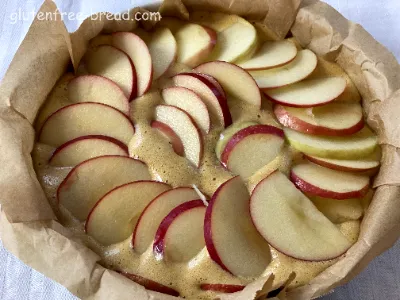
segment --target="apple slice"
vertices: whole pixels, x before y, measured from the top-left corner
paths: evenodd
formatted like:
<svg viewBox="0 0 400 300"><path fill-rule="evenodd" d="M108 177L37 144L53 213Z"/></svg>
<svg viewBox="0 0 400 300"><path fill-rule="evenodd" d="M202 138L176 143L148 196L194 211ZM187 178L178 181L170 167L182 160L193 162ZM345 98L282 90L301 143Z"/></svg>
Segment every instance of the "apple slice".
<svg viewBox="0 0 400 300"><path fill-rule="evenodd" d="M330 77L324 78L306 80L282 87L270 90L265 90L264 92L271 101L284 105L294 107L312 107L324 105L334 100L342 94L346 86L346 82L344 78L338 77Z"/></svg>
<svg viewBox="0 0 400 300"><path fill-rule="evenodd" d="M221 163L234 173L239 175L244 178L247 178L276 158L281 151L284 144L284 134L282 129L268 125L254 125L242 129L232 136L226 145L221 155Z"/></svg>
<svg viewBox="0 0 400 300"><path fill-rule="evenodd" d="M361 130L364 126L364 122L362 108L358 103L343 103L333 102L323 106L311 108L297 108L287 107L280 105L275 105L274 112L278 120L283 126L288 127L297 131L314 135L337 136L348 135L353 134Z"/></svg>
<svg viewBox="0 0 400 300"><path fill-rule="evenodd" d="M163 89L161 93L164 100L167 105L175 106L187 112L194 120L199 128L203 130L207 134L210 130L210 119L209 114L207 108L205 104L198 95L191 90L183 87L172 87L170 88Z"/></svg>
<svg viewBox="0 0 400 300"><path fill-rule="evenodd" d="M246 287L241 285L225 284L201 284L200 287L201 290L205 291L209 291L225 293L233 293L241 291Z"/></svg>
<svg viewBox="0 0 400 300"><path fill-rule="evenodd" d="M87 102L85 103L71 104L60 109L51 115L45 122L39 133L39 141L43 143L57 147L71 140L81 136L92 135L106 135L121 141L127 145L134 135L134 127L130 119L125 115L114 108L104 104Z"/></svg>
<svg viewBox="0 0 400 300"><path fill-rule="evenodd" d="M302 191L311 195L341 200L346 199L363 197L367 192L369 188L369 177L360 175L337 171L322 167L312 163L303 163L293 167L290 176L295 185Z"/></svg>
<svg viewBox="0 0 400 300"><path fill-rule="evenodd" d="M152 60L149 50L145 42L139 37L135 34L130 32L117 32L112 34L112 45L126 53L130 58L135 66L137 77L137 96L141 96L148 91L151 85L153 73Z"/></svg>
<svg viewBox="0 0 400 300"><path fill-rule="evenodd" d="M143 162L128 157L118 156L102 156L84 161L73 168L59 186L57 192L57 197L58 203L68 209L74 217L81 221L86 219L90 211L98 200L106 193L110 190L118 186L132 181L143 180L150 180L151 178L147 167Z"/></svg>
<svg viewBox="0 0 400 300"><path fill-rule="evenodd" d="M152 59L153 65L153 79L157 79L163 75L175 61L177 54L177 44L175 39L170 29L166 28L158 28L152 34L151 38L147 44Z"/></svg>
<svg viewBox="0 0 400 300"><path fill-rule="evenodd" d="M211 53L217 41L217 35L215 31L209 28L196 24L189 23L182 26L174 35L177 41L178 49L177 61L191 67L195 66L205 61Z"/></svg>
<svg viewBox="0 0 400 300"><path fill-rule="evenodd" d="M254 55L254 56L247 60L246 61L237 63L242 68L249 71L270 69L271 68L275 68L287 64L295 58L297 54L297 49L294 43L287 40L281 41L268 41L263 44L260 48Z"/></svg>
<svg viewBox="0 0 400 300"><path fill-rule="evenodd" d="M363 208L361 204L361 200L357 198L342 200L333 199L311 196L310 199L314 204L320 212L321 212L330 220L334 223L340 223L345 222L351 220L357 220L361 218L363 214Z"/></svg>
<svg viewBox="0 0 400 300"><path fill-rule="evenodd" d="M128 115L130 108L128 99L120 87L112 81L104 77L93 75L84 75L72 79L68 84L68 98L72 103L89 102L95 102L105 104L113 107Z"/></svg>
<svg viewBox="0 0 400 300"><path fill-rule="evenodd" d="M65 143L56 149L49 160L50 165L58 167L74 166L86 160L99 156L110 155L129 156L129 153L127 145L118 140L107 136L97 135L90 135L88 136L82 136Z"/></svg>
<svg viewBox="0 0 400 300"><path fill-rule="evenodd" d="M364 127L361 131L349 136L339 137L330 137L309 135L286 128L284 130L285 135L292 147L308 155L312 155L320 157L338 159L358 159L369 155L376 149L378 140L376 136L368 127Z"/></svg>
<svg viewBox="0 0 400 300"><path fill-rule="evenodd" d="M153 250L156 258L164 258L169 261L180 262L187 262L198 254L205 246L203 225L206 208L202 200L199 199L183 203L175 208L163 219L158 228L154 239Z"/></svg>
<svg viewBox="0 0 400 300"><path fill-rule="evenodd" d="M269 246L258 233L251 220L249 209L249 195L246 187L239 176L237 176L225 182L217 189L209 203L206 212L204 224L204 235L207 249L211 258L225 270L236 276L253 277L260 276L271 260Z"/></svg>
<svg viewBox="0 0 400 300"><path fill-rule="evenodd" d="M250 211L253 222L260 233L271 245L279 251L287 255L298 259L310 261L321 261L335 258L346 252L350 248L351 244L333 223L330 222L312 203L309 199L298 190L295 187L281 172L275 171L259 183L254 190L251 196L250 205Z"/></svg>
<svg viewBox="0 0 400 300"><path fill-rule="evenodd" d="M225 91L241 101L254 105L261 108L261 94L259 89L256 83L249 73L243 69L233 64L221 61L215 61L202 64L193 70L197 72L204 73L212 76L221 84Z"/></svg>
<svg viewBox="0 0 400 300"><path fill-rule="evenodd" d="M177 75L172 78L174 85L187 88L191 90L196 93L200 97L207 107L212 122L220 124L225 127L229 126L232 122L232 120L227 101L225 94L222 94L218 88L216 88L214 84L202 75L195 73L182 73Z"/></svg>
<svg viewBox="0 0 400 300"><path fill-rule="evenodd" d="M237 22L222 31L218 33L218 41L210 60L215 60L229 62L233 62L237 61L242 58L250 56L254 51L257 46L257 42L258 42L256 29L249 23Z"/></svg>
<svg viewBox="0 0 400 300"><path fill-rule="evenodd" d="M84 59L86 68L89 73L105 77L116 83L123 91L126 97L129 99L136 97L137 85L136 71L135 66L127 54L120 50L110 45L101 45L88 51Z"/></svg>
<svg viewBox="0 0 400 300"><path fill-rule="evenodd" d="M94 38L90 40L90 47L94 48L103 45L112 45L112 36L108 34L101 34L94 37Z"/></svg>
<svg viewBox="0 0 400 300"><path fill-rule="evenodd" d="M177 134L172 130L172 128L165 124L161 122L157 121L153 121L152 120L151 127L156 129L160 131L169 141L170 142L175 153L180 156L184 156L184 149L183 144L181 140Z"/></svg>
<svg viewBox="0 0 400 300"><path fill-rule="evenodd" d="M250 71L251 76L253 77L260 89L268 89L275 88L283 86L297 82L302 80L309 76L315 69L317 65L317 56L311 51L307 49L298 52L296 58L289 63L283 66L271 69L258 71Z"/></svg>
<svg viewBox="0 0 400 300"><path fill-rule="evenodd" d="M196 166L199 168L203 153L203 142L200 130L199 129L192 118L184 111L179 108L173 106L165 105L160 105L155 108L156 121L164 123L172 129L180 139L182 142L184 150L184 154L187 159L192 162Z"/></svg>
<svg viewBox="0 0 400 300"><path fill-rule="evenodd" d="M305 156L308 160L314 163L322 166L328 168L341 171L352 172L360 172L371 171L375 170L379 167L380 163L380 158L381 156L380 151L376 151L367 157L356 160L344 160L325 158L318 157L314 156L306 155Z"/></svg>
<svg viewBox="0 0 400 300"><path fill-rule="evenodd" d="M138 284L142 285L144 287L148 290L149 290L169 295L173 296L178 297L180 296L179 292L169 287L154 281L135 274L124 272L117 272Z"/></svg>
<svg viewBox="0 0 400 300"><path fill-rule="evenodd" d="M240 123L235 123L230 126L223 131L220 135L219 139L216 145L216 154L218 159L221 160L221 155L225 147L228 142L232 137L235 134L239 131L247 127L257 125L259 125L255 122L244 122Z"/></svg>
<svg viewBox="0 0 400 300"><path fill-rule="evenodd" d="M104 245L111 245L122 241L130 236L135 226L140 215L144 209L150 202L153 199L170 188L170 186L162 182L150 181L135 181L117 187L110 191L100 199L89 213L85 226L86 233L91 236L100 243Z"/></svg>
<svg viewBox="0 0 400 300"><path fill-rule="evenodd" d="M217 89L219 93L225 97L226 97L226 94L224 90L217 80L213 77L207 74L197 73L196 73L197 75L202 77L206 79Z"/></svg>
<svg viewBox="0 0 400 300"><path fill-rule="evenodd" d="M176 207L186 202L198 199L200 197L193 188L185 187L179 187L168 191L167 191L154 198L144 210L139 218L137 224L133 233L132 242L133 249L140 254L144 253L153 241L159 225L164 218Z"/></svg>

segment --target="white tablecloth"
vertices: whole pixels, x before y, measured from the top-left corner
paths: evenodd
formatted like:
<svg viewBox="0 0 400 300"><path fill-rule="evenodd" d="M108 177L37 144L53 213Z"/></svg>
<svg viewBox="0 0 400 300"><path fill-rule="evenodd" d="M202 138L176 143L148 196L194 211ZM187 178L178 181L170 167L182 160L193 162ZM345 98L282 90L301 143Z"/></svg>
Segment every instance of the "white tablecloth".
<svg viewBox="0 0 400 300"><path fill-rule="evenodd" d="M355 279L351 283L336 289L334 293L324 297L323 300L380 300L400 300L400 240L394 247L376 259ZM362 25L379 41L392 51L400 61L400 0L325 0L349 19ZM76 299L63 287L25 265L3 248L0 240L0 300L48 300L59 299L65 300ZM32 22L31 12L39 10L42 0L0 0L0 78L3 77L12 58ZM62 12L81 12L86 15L99 11L120 12L134 6L138 6L154 2L150 0L74 0L55 0ZM67 27L71 32L79 26L79 20L66 20ZM16 13L23 17L19 20L15 20Z"/></svg>

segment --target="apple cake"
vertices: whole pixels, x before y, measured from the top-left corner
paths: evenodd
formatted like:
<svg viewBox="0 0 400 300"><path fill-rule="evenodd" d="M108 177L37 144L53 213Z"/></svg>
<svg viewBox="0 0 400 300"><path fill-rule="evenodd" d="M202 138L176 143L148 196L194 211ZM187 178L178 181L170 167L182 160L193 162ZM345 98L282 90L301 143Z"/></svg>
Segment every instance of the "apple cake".
<svg viewBox="0 0 400 300"><path fill-rule="evenodd" d="M256 279L273 274L275 295L285 288L292 288L306 284L318 274L341 258L358 238L361 220L373 194L369 179L379 170L380 154L377 138L365 122L359 93L349 77L339 66L301 47L293 37L274 42L259 32L246 20L238 16L196 12L189 22L165 17L149 31L138 28L134 31L100 35L92 39L76 73L67 73L58 81L36 119L37 141L33 153L35 170L52 206L62 223L90 248L101 256L102 264L151 290L192 299L213 299L219 293L236 293Z"/></svg>

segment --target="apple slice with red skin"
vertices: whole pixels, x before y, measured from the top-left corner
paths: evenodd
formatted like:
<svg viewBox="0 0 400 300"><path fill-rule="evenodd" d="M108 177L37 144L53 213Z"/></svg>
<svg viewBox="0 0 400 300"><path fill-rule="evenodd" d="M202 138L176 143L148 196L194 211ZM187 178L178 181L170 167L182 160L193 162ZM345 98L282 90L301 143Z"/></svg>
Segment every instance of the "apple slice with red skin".
<svg viewBox="0 0 400 300"><path fill-rule="evenodd" d="M200 289L204 291L209 291L225 293L233 293L241 291L246 287L241 285L225 284L209 284L205 283L200 285Z"/></svg>
<svg viewBox="0 0 400 300"><path fill-rule="evenodd" d="M264 90L269 89L285 86L302 80L309 76L313 72L317 66L317 56L310 50L306 49L298 52L294 60L287 64L283 66L275 68L265 70L255 71L250 71L251 76L253 77L260 89Z"/></svg>
<svg viewBox="0 0 400 300"><path fill-rule="evenodd" d="M72 103L89 102L93 102L102 103L113 107L128 115L130 110L129 102L123 91L119 86L109 79L101 76L91 75L84 75L72 79L68 84L68 98Z"/></svg>
<svg viewBox="0 0 400 300"><path fill-rule="evenodd" d="M118 140L107 136L97 135L90 135L88 136L82 136L65 143L56 149L49 160L49 164L57 167L74 166L86 160L99 156L110 155L129 156L129 153L127 145Z"/></svg>
<svg viewBox="0 0 400 300"><path fill-rule="evenodd" d="M220 159L221 161L221 155L226 146L226 145L233 136L235 134L239 131L247 127L251 126L258 125L258 123L249 121L247 122L237 122L233 124L220 133L220 136L218 141L217 142L215 150L216 155L219 161Z"/></svg>
<svg viewBox="0 0 400 300"><path fill-rule="evenodd" d="M245 61L236 63L241 67L249 71L259 70L263 70L278 67L286 64L290 62L295 58L297 53L297 49L294 43L287 40L281 41L269 41L265 42L253 56L249 59Z"/></svg>
<svg viewBox="0 0 400 300"><path fill-rule="evenodd" d="M132 236L132 246L135 251L141 254L145 252L152 243L158 227L162 220L176 207L186 202L198 199L199 196L193 188L187 187L180 187L166 191L161 194L149 203L140 216Z"/></svg>
<svg viewBox="0 0 400 300"><path fill-rule="evenodd" d="M278 171L275 171L260 182L252 192L250 203L250 211L253 222L260 233L275 249L287 255L298 259L310 261L320 261L333 259L345 253L349 248L351 244L335 225L330 221L313 205L311 201L294 186L285 175Z"/></svg>
<svg viewBox="0 0 400 300"><path fill-rule="evenodd" d="M242 101L253 105L260 108L261 106L261 94L256 82L248 72L241 68L233 64L221 61L215 61L202 64L195 68L194 71L210 75L218 81L227 93Z"/></svg>
<svg viewBox="0 0 400 300"><path fill-rule="evenodd" d="M138 284L142 285L144 287L148 290L149 290L169 295L173 296L178 297L180 296L179 292L171 288L159 283L141 276L130 273L124 272L117 272Z"/></svg>
<svg viewBox="0 0 400 300"><path fill-rule="evenodd" d="M123 91L126 97L129 99L136 97L137 91L137 77L135 65L127 54L113 46L107 45L100 45L100 46L90 49L84 57L85 67L90 74L106 77L116 83Z"/></svg>
<svg viewBox="0 0 400 300"><path fill-rule="evenodd" d="M362 108L358 103L339 103L333 102L323 106L311 108L295 108L278 105L274 106L274 113L280 123L284 126L305 133L315 135L336 136L351 135L361 130L364 126L364 122Z"/></svg>
<svg viewBox="0 0 400 300"><path fill-rule="evenodd" d="M210 118L207 108L205 104L198 95L191 90L183 87L171 87L162 90L161 93L164 100L167 105L175 106L187 112L194 120L199 128L203 130L205 133L209 133L211 125Z"/></svg>
<svg viewBox="0 0 400 300"><path fill-rule="evenodd" d="M135 34L131 32L117 32L112 34L112 45L126 53L130 58L135 66L137 77L137 96L141 96L149 90L152 82L153 72L152 59L148 48L146 44L140 37Z"/></svg>
<svg viewBox="0 0 400 300"><path fill-rule="evenodd" d="M190 67L193 67L205 61L211 53L216 45L217 39L217 35L215 31L210 28L202 26L197 24L191 23L187 23L174 33L175 38L178 46L178 50L177 61L186 65Z"/></svg>
<svg viewBox="0 0 400 300"><path fill-rule="evenodd" d="M169 261L180 262L188 261L198 254L205 246L204 237L204 227L203 227L206 208L203 201L199 199L183 203L173 209L161 222L155 235L153 246L153 251L157 259L158 258L165 259Z"/></svg>
<svg viewBox="0 0 400 300"><path fill-rule="evenodd" d="M227 101L225 94L222 94L219 89L215 87L213 83L203 76L196 73L180 73L172 78L174 85L187 88L199 95L202 100L206 105L210 115L212 122L220 124L225 127L229 126L232 122L232 120Z"/></svg>
<svg viewBox="0 0 400 300"><path fill-rule="evenodd" d="M249 194L246 187L240 177L238 176L227 181L220 186L213 195L206 210L204 225L204 235L207 249L211 258L224 270L236 276L255 277L260 276L271 260L269 246L257 231L252 222L249 211Z"/></svg>
<svg viewBox="0 0 400 300"><path fill-rule="evenodd" d="M310 107L321 106L333 101L343 93L346 87L346 80L341 77L327 77L329 78L324 78L305 80L286 86L274 89L264 91L268 98L274 102L284 105L294 107L301 107L305 108Z"/></svg>
<svg viewBox="0 0 400 300"><path fill-rule="evenodd" d="M304 157L310 161L321 166L331 169L340 171L351 172L359 172L374 171L378 169L380 164L380 151L376 151L369 156L365 158L361 158L357 160L343 160L326 158L322 158L305 154Z"/></svg>
<svg viewBox="0 0 400 300"><path fill-rule="evenodd" d="M160 131L169 141L170 142L175 153L180 156L184 156L184 148L181 140L178 135L174 132L172 128L165 124L161 122L157 121L152 121L151 126L151 127L156 129Z"/></svg>
<svg viewBox="0 0 400 300"><path fill-rule="evenodd" d="M95 205L89 213L85 226L86 233L91 236L100 243L104 245L111 245L122 241L130 236L135 226L140 215L146 206L156 197L172 187L162 182L150 181L135 181L116 187L103 196Z"/></svg>
<svg viewBox="0 0 400 300"><path fill-rule="evenodd" d="M141 161L133 159L129 157L119 156L101 156L84 161L73 168L59 186L57 190L57 200L59 204L64 206L74 217L81 221L86 219L90 211L98 200L111 189L126 183L139 180L150 180L151 178L147 166Z"/></svg>
<svg viewBox="0 0 400 300"><path fill-rule="evenodd" d="M202 136L200 130L197 126L193 119L184 111L174 106L164 105L158 105L155 110L155 120L163 123L169 126L176 134L182 142L184 150L184 154L186 158L196 166L199 168L203 154L203 143Z"/></svg>
<svg viewBox="0 0 400 300"><path fill-rule="evenodd" d="M213 77L207 74L197 73L196 74L206 79L211 83L213 84L216 89L217 89L219 93L225 97L226 97L225 91L224 90L217 80Z"/></svg>
<svg viewBox="0 0 400 300"><path fill-rule="evenodd" d="M302 191L311 195L341 200L346 199L363 197L368 192L369 186L369 177L367 176L360 175L343 172L330 169L311 163L303 163L297 165L292 168L290 176L293 183Z"/></svg>
<svg viewBox="0 0 400 300"><path fill-rule="evenodd" d="M268 125L253 125L240 130L232 136L232 137L227 143L221 155L221 163L234 173L246 178L250 176L274 159L280 153L284 143L284 134L282 129Z"/></svg>
<svg viewBox="0 0 400 300"><path fill-rule="evenodd" d="M41 129L39 133L39 141L46 144L58 147L67 142L80 136L95 135L106 135L121 141L127 145L131 139L135 131L133 124L129 118L118 110L110 106L103 104L91 102L72 104L58 110L48 117Z"/></svg>

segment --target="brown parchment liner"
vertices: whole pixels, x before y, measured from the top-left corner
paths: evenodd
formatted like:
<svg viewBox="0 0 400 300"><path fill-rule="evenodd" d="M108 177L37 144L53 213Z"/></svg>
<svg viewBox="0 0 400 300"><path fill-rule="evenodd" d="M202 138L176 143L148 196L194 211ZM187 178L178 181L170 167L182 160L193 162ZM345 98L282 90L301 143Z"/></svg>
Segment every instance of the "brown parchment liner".
<svg viewBox="0 0 400 300"><path fill-rule="evenodd" d="M30 155L35 141L35 133L32 127L36 114L59 77L64 73L70 62L76 67L86 49L87 41L102 31L108 32L134 29L138 25L134 22L98 20L86 19L77 32L69 34L60 17L52 21L41 21L35 20L15 56L0 86L0 201L2 208L0 233L5 248L31 267L63 285L74 294L83 299L175 299L170 296L148 291L120 275L99 265L99 256L86 247L58 222L42 190L34 172ZM383 150L382 167L374 182L376 190L373 200L363 220L359 239L341 260L316 277L307 285L287 292L287 298L297 300L315 298L352 279L375 257L393 245L400 235L400 66L391 53L376 41L360 26L349 21L328 5L317 0L266 0L166 0L160 9L163 14L188 19L190 11L200 9L238 14L254 21L257 28L268 34L272 39L283 39L290 30L303 46L330 60L335 61L347 72L361 93L368 123L377 133ZM232 300L253 299L271 289L271 279L263 278L247 286L244 291L229 295L221 295L220 299ZM46 0L41 8L41 12L56 12L56 6L52 1ZM141 25L151 27L151 23Z"/></svg>

